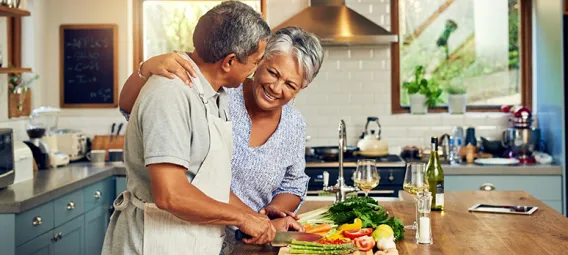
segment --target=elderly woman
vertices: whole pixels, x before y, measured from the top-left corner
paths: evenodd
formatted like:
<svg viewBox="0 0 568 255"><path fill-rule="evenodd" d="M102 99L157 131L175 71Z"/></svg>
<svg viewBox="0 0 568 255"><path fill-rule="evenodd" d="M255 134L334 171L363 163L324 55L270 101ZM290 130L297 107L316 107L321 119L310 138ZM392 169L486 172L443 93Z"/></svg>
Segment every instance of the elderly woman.
<svg viewBox="0 0 568 255"><path fill-rule="evenodd" d="M295 216L293 212L297 210L305 195L309 178L305 173L305 161L304 154L306 125L301 113L288 103L312 81L319 71L323 60L323 50L317 37L297 27L287 27L277 31L268 41L263 59L258 65L253 77L245 80L239 88L228 89L230 116L233 122L234 152L232 162L232 192L253 210L266 214L272 218ZM171 53L151 58L142 64L138 74L143 76L162 75L172 78L177 76L190 85L188 73L195 77L192 65L178 54ZM134 73L126 83L121 93L120 106L123 112L129 112L144 82Z"/></svg>

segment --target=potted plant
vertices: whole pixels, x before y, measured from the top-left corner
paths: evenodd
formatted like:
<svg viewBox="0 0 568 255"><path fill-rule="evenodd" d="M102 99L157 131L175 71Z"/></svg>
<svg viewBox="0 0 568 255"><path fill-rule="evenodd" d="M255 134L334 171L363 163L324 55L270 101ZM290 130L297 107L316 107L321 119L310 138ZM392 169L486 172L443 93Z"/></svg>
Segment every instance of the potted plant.
<svg viewBox="0 0 568 255"><path fill-rule="evenodd" d="M442 90L438 88L437 84L431 80L424 78L425 72L424 67L419 65L415 69L414 81L408 81L403 83L403 87L407 90L409 96L410 102L410 112L413 114L425 114L429 107L434 107L437 103L441 101L440 97L442 93Z"/></svg>
<svg viewBox="0 0 568 255"><path fill-rule="evenodd" d="M448 94L448 108L450 114L462 114L466 112L467 101L467 97L466 90L464 86L456 82L452 82L447 88L446 91Z"/></svg>
<svg viewBox="0 0 568 255"><path fill-rule="evenodd" d="M15 74L13 73L8 75L9 81L9 90L10 94L19 96L18 97L16 109L19 111L22 111L25 100L28 94L29 89L34 81L38 79L40 75L32 74L32 77L25 79L22 74Z"/></svg>

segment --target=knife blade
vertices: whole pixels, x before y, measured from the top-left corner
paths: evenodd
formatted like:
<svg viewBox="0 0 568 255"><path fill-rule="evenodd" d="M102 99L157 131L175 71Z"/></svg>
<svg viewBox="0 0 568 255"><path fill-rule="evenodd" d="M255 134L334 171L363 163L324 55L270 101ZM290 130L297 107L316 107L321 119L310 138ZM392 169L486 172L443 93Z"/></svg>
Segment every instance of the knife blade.
<svg viewBox="0 0 568 255"><path fill-rule="evenodd" d="M323 237L317 234L307 233L303 232L285 231L277 231L274 239L271 244L274 247L281 247L286 246L291 243L292 240L311 242L317 241ZM235 237L237 241L242 241L242 239L247 239L251 237L239 230L236 230Z"/></svg>
<svg viewBox="0 0 568 255"><path fill-rule="evenodd" d="M117 123L113 123L111 127L110 140L111 142L113 138L113 137L116 124Z"/></svg>
<svg viewBox="0 0 568 255"><path fill-rule="evenodd" d="M117 139L120 134L121 130L123 126L123 123L120 123L118 126L118 128L116 134Z"/></svg>

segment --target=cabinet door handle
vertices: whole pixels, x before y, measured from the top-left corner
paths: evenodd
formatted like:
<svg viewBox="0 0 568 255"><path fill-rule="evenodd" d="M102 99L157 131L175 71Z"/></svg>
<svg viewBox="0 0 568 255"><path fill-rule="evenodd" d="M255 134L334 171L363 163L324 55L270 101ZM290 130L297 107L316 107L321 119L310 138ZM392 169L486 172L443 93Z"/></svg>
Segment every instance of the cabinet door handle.
<svg viewBox="0 0 568 255"><path fill-rule="evenodd" d="M67 209L70 210L71 210L75 209L75 205L73 201L70 201L67 205Z"/></svg>
<svg viewBox="0 0 568 255"><path fill-rule="evenodd" d="M57 242L59 238L59 237L58 233L55 233L51 239L53 242Z"/></svg>
<svg viewBox="0 0 568 255"><path fill-rule="evenodd" d="M95 191L94 196L95 199L100 199L102 195L100 191L96 190L98 191Z"/></svg>
<svg viewBox="0 0 568 255"><path fill-rule="evenodd" d="M39 216L37 216L33 218L32 224L33 226L37 226L42 224L42 218Z"/></svg>
<svg viewBox="0 0 568 255"><path fill-rule="evenodd" d="M58 235L57 236L58 240L61 240L62 238L62 233L60 232L56 234Z"/></svg>
<svg viewBox="0 0 568 255"><path fill-rule="evenodd" d="M391 180L391 182L394 181L394 177L392 173L391 172L388 178L390 182Z"/></svg>
<svg viewBox="0 0 568 255"><path fill-rule="evenodd" d="M480 186L480 190L487 191L491 191L496 189L495 185L494 185L490 183L485 183Z"/></svg>

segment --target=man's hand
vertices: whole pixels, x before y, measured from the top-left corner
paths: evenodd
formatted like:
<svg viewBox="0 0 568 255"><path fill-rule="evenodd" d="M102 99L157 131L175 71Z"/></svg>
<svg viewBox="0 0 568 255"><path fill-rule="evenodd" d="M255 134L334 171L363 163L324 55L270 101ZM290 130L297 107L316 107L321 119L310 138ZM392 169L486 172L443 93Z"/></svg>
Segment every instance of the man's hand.
<svg viewBox="0 0 568 255"><path fill-rule="evenodd" d="M258 212L261 214L267 215L270 219L275 219L280 218L291 217L296 220L299 220L300 218L292 212L286 210L282 210L277 207L272 205L269 205L264 208L263 208Z"/></svg>
<svg viewBox="0 0 568 255"><path fill-rule="evenodd" d="M287 216L289 217L275 219L271 221L277 231L293 231L304 232L305 230L302 225L297 222L294 218Z"/></svg>
<svg viewBox="0 0 568 255"><path fill-rule="evenodd" d="M275 228L268 217L264 215L252 212L245 212L243 218L244 219L243 223L237 226L241 231L252 237L249 239L243 239L243 242L247 244L265 244L273 241L275 237L276 232Z"/></svg>

